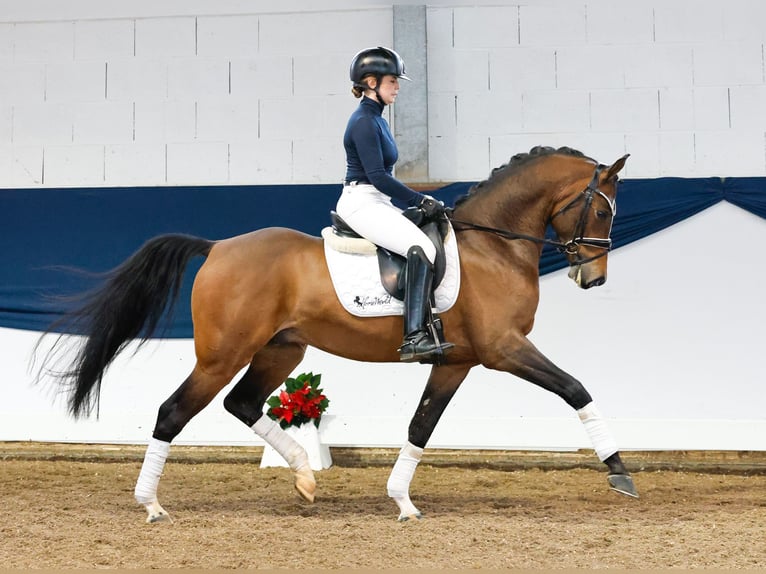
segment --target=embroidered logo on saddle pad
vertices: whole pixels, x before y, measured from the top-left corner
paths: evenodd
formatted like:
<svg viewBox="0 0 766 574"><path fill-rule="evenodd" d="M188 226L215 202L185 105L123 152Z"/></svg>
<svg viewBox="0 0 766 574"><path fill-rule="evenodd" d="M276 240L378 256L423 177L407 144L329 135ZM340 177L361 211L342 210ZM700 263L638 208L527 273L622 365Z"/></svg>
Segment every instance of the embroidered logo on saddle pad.
<svg viewBox="0 0 766 574"><path fill-rule="evenodd" d="M331 226L322 230L325 255L333 284L340 302L347 311L356 316L365 317L403 315L403 302L395 298L385 290L382 284L378 259L375 246L365 239L341 237L334 234ZM460 284L459 258L455 234L451 227L444 240L446 266L444 276L435 291L435 308L437 313L444 312L453 306L457 298Z"/></svg>

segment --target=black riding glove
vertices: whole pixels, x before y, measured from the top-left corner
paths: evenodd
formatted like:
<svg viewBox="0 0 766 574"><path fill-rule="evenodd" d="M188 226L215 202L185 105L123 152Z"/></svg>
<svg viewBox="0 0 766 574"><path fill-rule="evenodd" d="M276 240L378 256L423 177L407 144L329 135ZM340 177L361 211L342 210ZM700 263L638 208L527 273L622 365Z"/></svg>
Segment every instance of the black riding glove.
<svg viewBox="0 0 766 574"><path fill-rule="evenodd" d="M445 207L443 203L430 196L425 195L420 204L419 207L428 219L437 219L442 217L445 212Z"/></svg>

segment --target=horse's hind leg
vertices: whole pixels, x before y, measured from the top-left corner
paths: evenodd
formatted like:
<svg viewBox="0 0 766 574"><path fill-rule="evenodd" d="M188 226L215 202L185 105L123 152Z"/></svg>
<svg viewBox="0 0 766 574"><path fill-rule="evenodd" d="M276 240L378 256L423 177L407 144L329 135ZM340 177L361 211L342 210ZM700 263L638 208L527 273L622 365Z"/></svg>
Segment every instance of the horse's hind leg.
<svg viewBox="0 0 766 574"><path fill-rule="evenodd" d="M147 448L142 467L135 488L135 497L138 503L144 505L148 513L147 522L170 521L170 517L157 500L157 490L172 441L195 415L200 412L231 379L234 373L218 373L206 372L197 364L191 374L173 394L160 406L155 427Z"/></svg>
<svg viewBox="0 0 766 574"><path fill-rule="evenodd" d="M278 387L303 358L306 346L300 343L279 342L275 340L257 353L243 376L224 400L224 408L248 426L284 458L294 473L296 491L308 502L314 502L316 483L305 449L281 429L279 425L263 413L262 408L269 395Z"/></svg>

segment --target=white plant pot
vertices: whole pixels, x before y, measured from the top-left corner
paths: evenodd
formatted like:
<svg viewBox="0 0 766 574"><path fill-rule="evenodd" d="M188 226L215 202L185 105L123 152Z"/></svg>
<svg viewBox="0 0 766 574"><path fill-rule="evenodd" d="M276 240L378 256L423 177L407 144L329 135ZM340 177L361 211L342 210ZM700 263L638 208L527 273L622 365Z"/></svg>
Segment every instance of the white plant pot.
<svg viewBox="0 0 766 574"><path fill-rule="evenodd" d="M303 424L299 427L291 426L284 430L289 435L305 449L308 455L310 466L312 470L320 470L328 468L332 466L332 461L329 446L321 443L319 432L313 422ZM282 456L272 447L267 444L265 444L259 468L274 467L287 467L289 466Z"/></svg>

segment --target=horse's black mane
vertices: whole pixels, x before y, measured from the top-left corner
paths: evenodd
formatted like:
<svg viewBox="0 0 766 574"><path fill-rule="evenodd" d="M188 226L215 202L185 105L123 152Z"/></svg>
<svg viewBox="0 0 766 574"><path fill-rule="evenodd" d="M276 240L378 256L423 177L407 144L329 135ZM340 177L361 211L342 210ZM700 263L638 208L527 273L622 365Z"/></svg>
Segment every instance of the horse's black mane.
<svg viewBox="0 0 766 574"><path fill-rule="evenodd" d="M508 162L492 170L488 178L476 184L469 189L467 193L456 200L455 205L462 203L489 183L498 177L511 172L535 159L556 154L565 155L587 159L595 161L578 150L565 146L557 148L546 146L535 146L525 153L518 153L512 156Z"/></svg>

